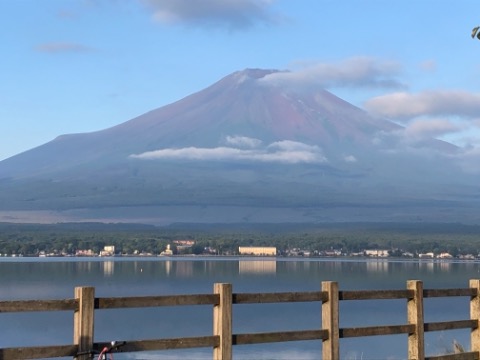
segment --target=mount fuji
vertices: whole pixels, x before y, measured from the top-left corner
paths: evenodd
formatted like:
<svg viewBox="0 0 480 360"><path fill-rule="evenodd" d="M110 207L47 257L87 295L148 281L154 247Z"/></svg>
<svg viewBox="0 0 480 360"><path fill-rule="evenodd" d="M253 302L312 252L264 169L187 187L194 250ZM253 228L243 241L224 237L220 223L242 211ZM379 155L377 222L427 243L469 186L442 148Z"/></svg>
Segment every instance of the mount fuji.
<svg viewBox="0 0 480 360"><path fill-rule="evenodd" d="M248 222L417 221L449 221L476 222L480 220L478 197L480 188L472 175L464 172L455 160L459 149L450 143L432 138L409 138L405 129L397 123L374 116L321 88L285 82L285 72L273 70L247 69L229 75L207 88L177 101L110 128L90 133L62 135L52 141L0 162L0 221L25 222L98 221L162 224L181 222L215 223Z"/></svg>

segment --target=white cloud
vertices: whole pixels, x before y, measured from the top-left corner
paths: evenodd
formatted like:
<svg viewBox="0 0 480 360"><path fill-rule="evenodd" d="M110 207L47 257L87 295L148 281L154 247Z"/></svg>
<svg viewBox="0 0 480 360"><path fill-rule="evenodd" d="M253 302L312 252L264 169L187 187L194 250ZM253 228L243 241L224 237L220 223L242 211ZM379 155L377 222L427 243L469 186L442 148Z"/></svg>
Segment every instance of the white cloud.
<svg viewBox="0 0 480 360"><path fill-rule="evenodd" d="M352 163L357 162L357 161L356 157L352 155L347 155L349 156L345 156L344 159L345 162Z"/></svg>
<svg viewBox="0 0 480 360"><path fill-rule="evenodd" d="M291 85L309 85L320 86L325 88L336 87L354 87L383 88L396 89L405 88L405 85L396 79L400 71L400 67L398 63L389 61L379 61L375 59L367 57L354 57L346 60L340 63L318 63L290 72L279 72L270 74L259 80L262 82L276 84L288 83Z"/></svg>
<svg viewBox="0 0 480 360"><path fill-rule="evenodd" d="M281 151L297 151L316 152L320 152L320 148L318 146L314 145L309 145L304 143L288 140L281 140L283 141L278 141L268 145L268 148L274 149L278 149Z"/></svg>
<svg viewBox="0 0 480 360"><path fill-rule="evenodd" d="M428 137L441 138L460 146L464 146L470 142L468 138L474 133L479 133L476 129L480 111L480 94L457 90L440 90L436 91L426 91L416 94L400 92L374 97L365 103L365 108L374 115L388 118L406 125L405 136L415 140Z"/></svg>
<svg viewBox="0 0 480 360"><path fill-rule="evenodd" d="M271 10L272 0L165 0L142 0L153 12L154 19L159 22L169 24L180 23L203 27L225 27L229 29L241 29L251 27L258 23L270 24L276 22L276 18Z"/></svg>
<svg viewBox="0 0 480 360"><path fill-rule="evenodd" d="M444 119L419 119L412 122L406 126L405 131L406 135L411 137L418 138L434 138L445 135L461 131L462 127L448 120Z"/></svg>
<svg viewBox="0 0 480 360"><path fill-rule="evenodd" d="M265 162L290 164L305 163L322 163L327 162L327 160L318 146L314 146L292 141L279 141L262 148L254 149L245 149L230 147L202 148L194 147L161 149L129 156L133 158L150 160L161 159L211 161L246 161Z"/></svg>
<svg viewBox="0 0 480 360"><path fill-rule="evenodd" d="M462 147L469 148L476 146L480 146L480 121L473 119L468 125L463 128L463 131L458 133L451 137L452 142L460 144Z"/></svg>
<svg viewBox="0 0 480 360"><path fill-rule="evenodd" d="M136 155L132 155L133 158L146 159L178 159L201 160L221 160L229 158L236 158L236 159L247 156L252 153L252 151L226 147L208 148L186 147L188 148L170 148L151 151Z"/></svg>
<svg viewBox="0 0 480 360"><path fill-rule="evenodd" d="M261 145L262 141L258 139L242 136L227 136L225 140L226 144L234 146L251 148L255 148Z"/></svg>
<svg viewBox="0 0 480 360"><path fill-rule="evenodd" d="M458 116L468 118L478 117L480 113L480 94L473 94L463 91L427 91L417 94L410 94L405 92L401 92L375 97L367 101L365 104L366 109L374 114L402 121L408 120L414 117L423 116Z"/></svg>

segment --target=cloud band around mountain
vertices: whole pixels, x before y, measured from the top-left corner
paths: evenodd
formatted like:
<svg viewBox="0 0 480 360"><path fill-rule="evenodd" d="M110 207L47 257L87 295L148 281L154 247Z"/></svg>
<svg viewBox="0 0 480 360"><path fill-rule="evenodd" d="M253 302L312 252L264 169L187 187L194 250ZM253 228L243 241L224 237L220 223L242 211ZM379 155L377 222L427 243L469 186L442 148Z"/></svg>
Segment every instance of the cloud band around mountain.
<svg viewBox="0 0 480 360"><path fill-rule="evenodd" d="M468 118L478 118L480 111L480 94L473 94L463 91L427 91L416 94L411 94L404 92L399 92L376 97L371 99L365 103L366 110L376 114L401 121L411 119L412 117L438 115L446 116L453 115Z"/></svg>
<svg viewBox="0 0 480 360"><path fill-rule="evenodd" d="M276 163L290 164L309 163L324 163L328 161L318 146L310 145L298 142L285 140L272 143L267 146L250 149L235 147L222 146L211 148L190 147L178 148L169 148L130 155L131 158L149 160L185 160L208 161L246 161ZM251 138L243 137L244 141Z"/></svg>
<svg viewBox="0 0 480 360"><path fill-rule="evenodd" d="M318 86L326 88L337 87L350 87L402 89L407 86L395 78L400 71L400 67L398 63L390 61L382 61L368 57L352 57L340 63L316 63L294 71L286 72L277 72L265 76L259 81L268 84L285 84L301 86Z"/></svg>
<svg viewBox="0 0 480 360"><path fill-rule="evenodd" d="M260 146L262 143L262 141L258 139L242 136L227 136L225 140L226 143L233 146L242 147L254 148Z"/></svg>

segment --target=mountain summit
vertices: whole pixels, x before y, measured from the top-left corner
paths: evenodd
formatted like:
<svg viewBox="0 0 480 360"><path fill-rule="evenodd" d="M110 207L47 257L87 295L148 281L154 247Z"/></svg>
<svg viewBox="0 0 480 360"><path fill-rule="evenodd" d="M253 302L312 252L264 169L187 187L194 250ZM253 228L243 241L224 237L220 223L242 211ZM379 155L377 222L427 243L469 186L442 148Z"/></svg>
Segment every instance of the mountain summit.
<svg viewBox="0 0 480 360"><path fill-rule="evenodd" d="M337 97L324 89L286 81L288 73L274 70L248 69L229 75L207 88L175 102L108 129L90 133L63 135L50 142L0 162L0 183L5 191L0 194L0 211L59 211L66 220L93 220L106 218L121 221L169 222L180 221L220 222L225 221L285 221L285 216L292 221L352 220L359 208L370 208L370 215L361 211L363 219L379 212L385 220L394 220L398 209L387 215L383 210L401 206L411 210L401 211L399 217L412 216L411 208L417 209L420 217L440 204L443 210L448 202L470 190L449 187L454 181L470 186L469 178L459 178L457 167L446 160L456 151L455 146L433 138L405 142L403 127L387 120L375 117ZM338 208L348 209L343 216L334 217Z"/></svg>
<svg viewBox="0 0 480 360"><path fill-rule="evenodd" d="M187 147L213 148L227 144L230 138L239 138L257 140L270 144L279 141L295 141L319 146L333 155L339 151L339 147L365 146L370 143L373 135L380 132L392 132L400 127L386 120L373 118L362 110L351 105L323 89L300 89L277 84L274 75L280 72L273 70L248 69L230 75L209 87L172 104L157 109L114 127L93 133L64 135L44 145L6 160L0 168L0 177L45 175L83 164L93 165L102 159L125 161L129 155L136 155L161 149Z"/></svg>

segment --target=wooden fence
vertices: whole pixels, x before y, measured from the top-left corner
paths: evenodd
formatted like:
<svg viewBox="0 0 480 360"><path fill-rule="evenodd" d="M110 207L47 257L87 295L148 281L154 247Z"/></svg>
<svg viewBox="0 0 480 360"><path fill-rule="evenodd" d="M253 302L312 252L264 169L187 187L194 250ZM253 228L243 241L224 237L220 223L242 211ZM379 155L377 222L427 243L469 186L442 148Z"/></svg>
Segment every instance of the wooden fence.
<svg viewBox="0 0 480 360"><path fill-rule="evenodd" d="M401 334L408 336L408 359L459 360L480 359L480 330L479 326L480 310L480 280L470 280L469 288L451 289L424 289L421 281L409 280L405 290L340 291L337 282L322 282L321 291L269 293L232 293L232 284L215 284L212 294L108 298L96 298L94 287L76 287L74 299L54 300L0 301L0 313L11 312L42 311L74 311L73 345L11 348L0 348L0 359L9 360L50 358L70 356L80 360L89 359L88 352L101 349L109 344L94 341L94 315L96 310L120 308L135 308L192 305L213 305L213 334L199 337L193 337L147 340L126 340L120 351L129 352L212 347L214 360L232 359L232 346L237 345L310 340L322 340L322 360L338 360L340 356L340 339L345 338ZM285 331L273 332L232 334L232 306L238 304L284 303L287 302L321 302L321 328L316 330ZM339 328L339 301L377 300L375 299L406 299L407 307L406 324L348 328ZM470 319L443 322L425 323L423 313L424 297L470 297ZM471 329L470 351L446 355L425 357L424 332L448 330Z"/></svg>

